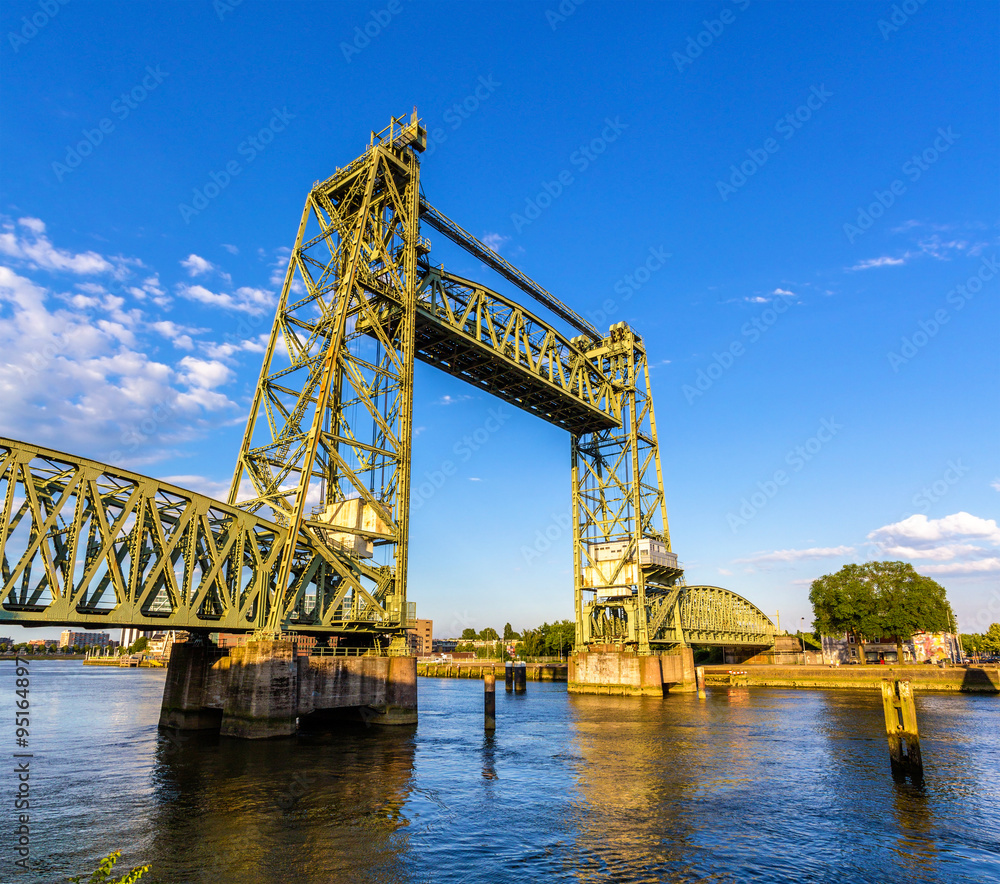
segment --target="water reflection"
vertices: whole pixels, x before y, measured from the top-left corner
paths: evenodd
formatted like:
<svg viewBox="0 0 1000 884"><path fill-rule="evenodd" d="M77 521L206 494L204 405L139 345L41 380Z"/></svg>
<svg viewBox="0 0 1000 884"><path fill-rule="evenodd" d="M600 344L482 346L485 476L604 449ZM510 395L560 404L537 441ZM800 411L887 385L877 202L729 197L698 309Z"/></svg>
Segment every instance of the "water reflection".
<svg viewBox="0 0 1000 884"><path fill-rule="evenodd" d="M160 735L153 777L157 792L154 808L155 849L154 866L162 880L201 882L238 881L252 884L291 879L304 884L345 880L406 880L407 820L402 811L410 791L414 761L413 730L356 727L289 740L243 741L200 735Z"/></svg>

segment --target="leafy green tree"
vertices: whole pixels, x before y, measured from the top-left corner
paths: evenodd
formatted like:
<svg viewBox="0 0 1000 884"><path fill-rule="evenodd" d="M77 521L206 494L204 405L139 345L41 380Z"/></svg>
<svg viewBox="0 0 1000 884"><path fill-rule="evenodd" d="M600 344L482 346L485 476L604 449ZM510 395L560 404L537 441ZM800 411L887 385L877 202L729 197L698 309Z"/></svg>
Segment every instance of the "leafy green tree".
<svg viewBox="0 0 1000 884"><path fill-rule="evenodd" d="M982 638L982 652L990 655L1000 654L1000 623L992 623Z"/></svg>
<svg viewBox="0 0 1000 884"><path fill-rule="evenodd" d="M500 637L496 630L490 627L486 627L480 632L478 638L484 641L494 641L499 640Z"/></svg>
<svg viewBox="0 0 1000 884"><path fill-rule="evenodd" d="M870 562L862 565L846 565L839 571L813 581L809 597L815 612L814 626L820 633L829 634L854 633L862 643L865 636L896 636L898 659L902 660L902 641L918 631L937 632L949 630L954 620L944 588L933 580L917 573L908 562Z"/></svg>
<svg viewBox="0 0 1000 884"><path fill-rule="evenodd" d="M132 654L144 652L148 645L148 638L145 636L140 636L128 647L128 653Z"/></svg>
<svg viewBox="0 0 1000 884"><path fill-rule="evenodd" d="M509 622L504 625L503 637L504 641L516 640L519 637L512 627L512 626Z"/></svg>
<svg viewBox="0 0 1000 884"><path fill-rule="evenodd" d="M983 653L983 644L984 636L981 634L961 634L960 638L963 650L966 656L978 656Z"/></svg>
<svg viewBox="0 0 1000 884"><path fill-rule="evenodd" d="M464 629L460 637L464 640L475 640L477 637L476 629L469 627Z"/></svg>
<svg viewBox="0 0 1000 884"><path fill-rule="evenodd" d="M530 657L541 656L545 650L545 643L540 629L531 629L522 631L521 644L521 651L525 657Z"/></svg>

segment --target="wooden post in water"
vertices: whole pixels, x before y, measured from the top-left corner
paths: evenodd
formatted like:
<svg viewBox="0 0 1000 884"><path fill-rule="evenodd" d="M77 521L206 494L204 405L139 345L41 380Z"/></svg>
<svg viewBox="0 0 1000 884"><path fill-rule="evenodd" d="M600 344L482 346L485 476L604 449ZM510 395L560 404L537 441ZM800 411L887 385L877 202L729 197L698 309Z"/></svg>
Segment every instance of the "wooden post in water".
<svg viewBox="0 0 1000 884"><path fill-rule="evenodd" d="M495 730L496 726L495 700L496 696L495 689L495 675L491 672L484 675L484 726L485 730L490 731Z"/></svg>
<svg viewBox="0 0 1000 884"><path fill-rule="evenodd" d="M695 668L697 693L699 699L706 699L705 676L705 671L704 666L699 666Z"/></svg>
<svg viewBox="0 0 1000 884"><path fill-rule="evenodd" d="M881 682L883 704L892 774L912 775L918 777L922 776L923 769L914 699L910 682L906 680L886 679Z"/></svg>
<svg viewBox="0 0 1000 884"><path fill-rule="evenodd" d="M526 663L520 662L514 667L514 693L522 693L526 692L526 686L527 674Z"/></svg>
<svg viewBox="0 0 1000 884"><path fill-rule="evenodd" d="M505 663L505 686L506 692L511 693L514 689L514 663L509 661Z"/></svg>

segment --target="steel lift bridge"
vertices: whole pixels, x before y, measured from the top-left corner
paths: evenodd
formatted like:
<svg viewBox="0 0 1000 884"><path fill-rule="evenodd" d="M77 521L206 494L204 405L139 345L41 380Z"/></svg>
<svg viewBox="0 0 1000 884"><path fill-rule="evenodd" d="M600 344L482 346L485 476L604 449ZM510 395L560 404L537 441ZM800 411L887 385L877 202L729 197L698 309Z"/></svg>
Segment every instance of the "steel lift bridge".
<svg viewBox="0 0 1000 884"><path fill-rule="evenodd" d="M265 637L291 632L337 638L337 646L400 654L415 616L407 591L414 361L419 359L566 430L570 437L576 649L612 645L641 654L692 644L772 646L774 625L753 603L720 587L685 585L669 536L645 344L624 322L603 333L427 202L421 192L419 158L427 137L415 114L373 134L365 153L310 190L301 218L226 504L122 469L8 439L0 439L2 585L0 623L249 632ZM579 334L571 337L511 298L431 264L422 224L453 241Z"/></svg>

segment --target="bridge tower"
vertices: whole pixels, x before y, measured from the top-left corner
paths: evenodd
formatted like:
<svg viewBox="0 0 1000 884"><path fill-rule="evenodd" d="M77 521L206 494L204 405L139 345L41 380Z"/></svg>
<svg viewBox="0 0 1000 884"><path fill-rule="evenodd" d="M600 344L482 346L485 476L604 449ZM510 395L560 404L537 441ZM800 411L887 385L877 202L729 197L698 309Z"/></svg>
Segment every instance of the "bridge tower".
<svg viewBox="0 0 1000 884"><path fill-rule="evenodd" d="M626 647L644 656L651 652L650 616L669 600L677 601L673 591L683 573L671 548L647 359L642 339L625 322L619 322L600 343L586 347L586 355L617 390L619 425L572 437L572 506L574 530L574 575L577 652L596 645Z"/></svg>
<svg viewBox="0 0 1000 884"><path fill-rule="evenodd" d="M284 596L257 625L260 634L277 634L297 619L339 634L341 643L369 646L389 642L400 645L413 613L406 601L408 518L412 429L415 309L418 284L417 257L426 248L419 231L419 152L426 148L426 133L414 114L407 124L401 117L372 137L364 155L311 189L300 221L229 494L229 502L288 528L274 580L275 592ZM319 556L303 555L303 549L319 551Z"/></svg>

